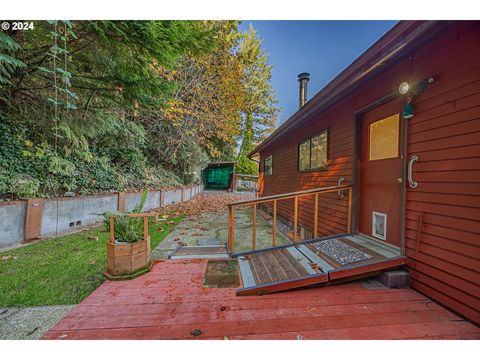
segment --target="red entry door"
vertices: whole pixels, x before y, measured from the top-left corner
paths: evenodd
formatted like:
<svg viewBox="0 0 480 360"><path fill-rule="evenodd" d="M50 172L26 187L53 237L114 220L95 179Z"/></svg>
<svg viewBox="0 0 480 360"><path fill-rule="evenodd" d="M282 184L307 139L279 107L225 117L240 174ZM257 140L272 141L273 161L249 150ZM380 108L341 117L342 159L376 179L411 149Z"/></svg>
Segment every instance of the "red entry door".
<svg viewBox="0 0 480 360"><path fill-rule="evenodd" d="M359 223L359 232L400 247L400 238L402 189L404 182L402 175L402 135L401 102L400 100L387 103L363 114L362 118L360 166Z"/></svg>

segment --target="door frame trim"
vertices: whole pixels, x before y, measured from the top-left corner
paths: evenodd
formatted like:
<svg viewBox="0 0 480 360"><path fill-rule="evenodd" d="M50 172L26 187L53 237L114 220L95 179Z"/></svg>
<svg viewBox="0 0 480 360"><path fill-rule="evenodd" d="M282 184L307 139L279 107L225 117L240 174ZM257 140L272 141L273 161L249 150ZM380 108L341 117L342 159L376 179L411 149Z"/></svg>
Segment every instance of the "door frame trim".
<svg viewBox="0 0 480 360"><path fill-rule="evenodd" d="M387 95L370 103L354 112L353 125L354 135L352 156L353 162L352 177L353 181L352 188L353 197L352 202L352 233L358 233L359 225L359 210L360 200L359 196L360 188L360 180L359 176L360 164L359 160L361 147L361 123L363 114L377 107L402 97L396 90ZM405 220L406 198L406 186L405 181L403 181L401 195L400 222L400 251L402 256L405 252ZM407 148L407 127L408 123L400 112L400 121L403 126L401 135L402 146L399 153L402 157L402 167L401 171L403 180L405 178Z"/></svg>

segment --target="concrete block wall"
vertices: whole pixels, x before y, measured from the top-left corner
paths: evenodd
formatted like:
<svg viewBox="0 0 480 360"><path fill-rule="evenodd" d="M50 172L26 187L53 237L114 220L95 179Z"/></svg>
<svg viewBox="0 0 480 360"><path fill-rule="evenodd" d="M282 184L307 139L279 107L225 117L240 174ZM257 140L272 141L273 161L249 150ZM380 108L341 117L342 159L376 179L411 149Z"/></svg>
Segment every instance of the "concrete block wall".
<svg viewBox="0 0 480 360"><path fill-rule="evenodd" d="M106 212L119 211L120 194L116 193L108 194L81 196L69 198L65 197L59 198L44 199L41 209L41 222L38 231L42 237L54 236L57 232L61 234L77 229L86 225L91 225L104 219L100 214ZM0 202L0 249L20 243L26 239L25 227L26 219L29 215L27 201ZM200 193L204 187L199 185L185 188L182 195L182 189L170 189L151 191L150 190L143 210L147 211L164 206L189 200ZM125 211L130 211L138 204L142 192L124 193ZM57 223L57 205L58 207L58 226Z"/></svg>

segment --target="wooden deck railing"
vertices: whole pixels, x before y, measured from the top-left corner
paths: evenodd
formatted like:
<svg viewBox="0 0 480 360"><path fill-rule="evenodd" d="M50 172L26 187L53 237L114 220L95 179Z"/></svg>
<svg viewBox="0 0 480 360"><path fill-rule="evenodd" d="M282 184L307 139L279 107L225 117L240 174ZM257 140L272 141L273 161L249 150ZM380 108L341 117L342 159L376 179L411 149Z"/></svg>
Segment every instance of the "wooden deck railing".
<svg viewBox="0 0 480 360"><path fill-rule="evenodd" d="M327 193L348 191L347 222L347 233L351 233L352 201L352 186L332 186L282 194L257 198L249 200L235 202L228 204L228 247L231 254L234 254L235 230L235 224L234 209L237 207L243 207L252 205L253 209L252 230L252 250L256 250L256 226L257 204L271 202L272 203L272 246L275 247L277 238L277 202L281 200L293 199L294 203L293 226L293 239L296 243L298 236L298 199L302 197L314 196L313 238L318 237L318 213L319 195Z"/></svg>

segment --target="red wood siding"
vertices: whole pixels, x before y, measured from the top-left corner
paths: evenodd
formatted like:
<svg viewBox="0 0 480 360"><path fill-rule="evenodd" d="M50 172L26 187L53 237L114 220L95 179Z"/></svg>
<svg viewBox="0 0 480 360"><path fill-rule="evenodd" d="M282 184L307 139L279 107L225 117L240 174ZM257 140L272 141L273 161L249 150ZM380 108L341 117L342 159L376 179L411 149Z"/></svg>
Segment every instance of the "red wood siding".
<svg viewBox="0 0 480 360"><path fill-rule="evenodd" d="M415 116L408 123L408 158L414 153L421 159L414 166L414 179L420 183L417 189L407 189L406 200L405 253L410 259L409 263L413 287L476 322L480 323L480 135L480 28L478 24L468 23L454 29L442 40L442 50L424 60L419 58L417 67L438 75L435 85L415 100ZM420 235L418 231L420 214L423 214Z"/></svg>
<svg viewBox="0 0 480 360"><path fill-rule="evenodd" d="M327 114L317 123L310 124L283 141L278 147L273 150L273 175L263 177L263 173L259 174L265 187L260 189L262 196L274 194L313 188L323 186L330 186L335 184L342 175L347 183L351 183L352 153L351 149L353 129L350 115L346 112L341 119ZM324 171L297 172L297 152L298 142L319 132L328 128L328 170ZM319 235L324 235L346 231L346 199L340 200L336 194L327 194L319 196ZM299 200L299 223L310 228L313 226L313 195ZM278 213L288 218L293 218L293 199L278 202ZM264 157L262 153L262 165Z"/></svg>
<svg viewBox="0 0 480 360"><path fill-rule="evenodd" d="M400 82L423 80L434 74L437 78L432 87L414 99L415 116L408 121L407 155L416 154L421 158L414 166L414 178L420 185L416 190L407 190L406 199L405 251L410 260L412 286L418 290L476 322L480 322L480 175L480 26L478 22L458 22L453 28L439 35L432 41L384 68L383 72L331 107L314 115L294 131L281 137L261 153L259 188L260 196L264 196L326 186L335 185L341 176L348 185L352 180L352 160L354 137L354 112L396 90ZM327 128L329 129L328 170L303 173L297 171L297 146L300 141ZM340 200L335 193L320 197L319 220L319 235L346 232L347 199ZM311 229L313 225L313 199L304 198L299 204L299 224ZM279 214L291 219L293 215L293 200L286 200L278 203ZM273 153L273 175L263 177L263 158ZM419 213L424 214L418 249L416 249Z"/></svg>

